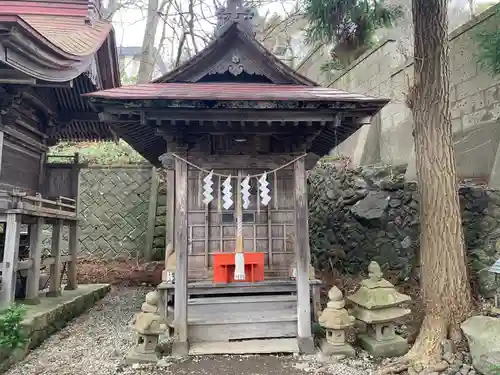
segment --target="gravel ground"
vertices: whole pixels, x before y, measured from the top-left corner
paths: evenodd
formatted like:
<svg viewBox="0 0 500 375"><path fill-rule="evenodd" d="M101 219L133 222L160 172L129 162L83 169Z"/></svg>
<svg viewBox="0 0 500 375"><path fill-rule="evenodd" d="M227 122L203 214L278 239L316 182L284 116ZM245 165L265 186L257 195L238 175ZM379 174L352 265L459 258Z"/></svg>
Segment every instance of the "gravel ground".
<svg viewBox="0 0 500 375"><path fill-rule="evenodd" d="M135 313L139 311L145 295L151 288L123 288L113 290L87 313L77 318L62 330L45 341L41 346L30 353L24 360L7 371L5 375L113 375L117 374L130 375L206 374L233 375L296 375L310 373L314 374L361 375L370 374L372 369L368 362L359 359L350 366L341 363L327 364L320 363L315 357L243 356L191 357L184 360L162 360L159 366L125 366L123 359L133 342L134 333L128 324Z"/></svg>

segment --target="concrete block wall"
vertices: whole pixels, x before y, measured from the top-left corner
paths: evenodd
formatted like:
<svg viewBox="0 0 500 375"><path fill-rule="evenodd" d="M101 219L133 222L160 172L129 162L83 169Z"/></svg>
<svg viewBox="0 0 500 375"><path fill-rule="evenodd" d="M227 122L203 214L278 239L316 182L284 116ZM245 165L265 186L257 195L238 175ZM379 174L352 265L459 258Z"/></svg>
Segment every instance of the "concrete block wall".
<svg viewBox="0 0 500 375"><path fill-rule="evenodd" d="M497 153L500 139L500 77L493 77L478 65L476 36L480 30L497 27L495 13L500 11L500 5L490 9L454 30L450 35L451 102L458 171L462 178L476 178L488 181L497 180L500 188L500 157ZM309 69L301 69L308 66L306 63L301 64L299 71L326 85L346 91L390 98L391 101L372 122L370 132L361 129L331 153L353 157L357 148L361 147L365 150L361 157L357 156L353 163L364 165L378 163L397 165L413 163L412 119L411 112L405 104L408 89L413 80L413 62L411 56L406 56L406 51L413 51L411 46L402 47L402 40L386 39L363 55L329 83L325 82L325 77ZM314 65L318 65L319 56L313 56ZM498 173L495 166L495 159L498 159ZM410 39L406 38L403 43L411 43ZM389 33L393 37L398 33Z"/></svg>

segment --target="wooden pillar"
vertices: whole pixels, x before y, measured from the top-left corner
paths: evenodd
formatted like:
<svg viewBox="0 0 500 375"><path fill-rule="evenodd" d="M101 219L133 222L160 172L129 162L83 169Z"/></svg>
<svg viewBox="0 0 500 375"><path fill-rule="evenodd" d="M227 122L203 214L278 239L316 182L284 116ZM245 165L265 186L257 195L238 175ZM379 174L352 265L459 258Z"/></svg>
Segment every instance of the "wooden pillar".
<svg viewBox="0 0 500 375"><path fill-rule="evenodd" d="M56 297L61 295L61 272L62 268L61 257L61 237L63 225L63 220L57 219L52 228L51 253L54 263L50 265L50 279L49 290L47 293L47 297Z"/></svg>
<svg viewBox="0 0 500 375"><path fill-rule="evenodd" d="M156 215L158 192L158 179L155 166L151 168L151 184L149 198L148 217L146 239L145 243L145 247L143 251L143 255L146 261L151 261L153 253L153 245L155 229Z"/></svg>
<svg viewBox="0 0 500 375"><path fill-rule="evenodd" d="M311 307L309 279L310 250L309 245L307 193L305 162L303 157L294 163L295 195L295 245L296 267L297 302L298 343L300 352L305 353L314 353L314 348L311 326Z"/></svg>
<svg viewBox="0 0 500 375"><path fill-rule="evenodd" d="M175 325L175 341L173 349L173 354L179 356L188 354L188 338L187 334L188 294L188 227L187 215L188 191L188 167L185 162L175 159L175 180L176 184L175 195L175 222L176 226L175 235L175 245L176 263L175 286L174 319Z"/></svg>
<svg viewBox="0 0 500 375"><path fill-rule="evenodd" d="M175 218L176 214L175 201L175 161L172 155L177 149L175 141L172 137L164 136L167 143L167 152L160 158L162 165L166 172L166 179L165 183L166 195L165 229L165 268L162 274L162 282L169 281L169 276L167 270L167 264L170 257L175 249ZM171 244L171 252L170 250L169 244Z"/></svg>
<svg viewBox="0 0 500 375"><path fill-rule="evenodd" d="M43 195L47 193L48 186L46 183L45 179L46 173L47 155L48 154L44 153L40 156L39 169L38 189L38 193L42 194Z"/></svg>
<svg viewBox="0 0 500 375"><path fill-rule="evenodd" d="M4 137L4 132L2 131L0 131L0 173L2 169L3 149Z"/></svg>
<svg viewBox="0 0 500 375"><path fill-rule="evenodd" d="M39 300L40 278L40 274L42 251L42 232L44 223L44 219L40 217L36 217L35 222L29 226L30 250L30 258L32 263L30 268L28 271L26 286L26 303L37 304L41 301Z"/></svg>
<svg viewBox="0 0 500 375"><path fill-rule="evenodd" d="M79 229L78 222L76 221L70 223L69 230L69 253L70 259L67 265L67 282L65 290L73 290L77 289L77 260L79 249Z"/></svg>
<svg viewBox="0 0 500 375"><path fill-rule="evenodd" d="M79 251L79 220L71 222L69 228L69 245L68 251L71 258L67 264L67 283L65 289L68 290L73 290L77 289L77 262ZM75 201L75 212L78 219L80 203L80 158L79 153L75 153L72 174L72 194Z"/></svg>
<svg viewBox="0 0 500 375"><path fill-rule="evenodd" d="M3 256L2 277L1 307L5 308L15 301L15 295L19 246L21 223L21 216L14 214L7 214L5 232L4 257Z"/></svg>
<svg viewBox="0 0 500 375"><path fill-rule="evenodd" d="M167 180L166 187L166 202L167 206L166 213L166 236L168 242L169 240L172 244L174 250L175 248L175 186L175 169L168 169L166 173L167 174L166 179Z"/></svg>

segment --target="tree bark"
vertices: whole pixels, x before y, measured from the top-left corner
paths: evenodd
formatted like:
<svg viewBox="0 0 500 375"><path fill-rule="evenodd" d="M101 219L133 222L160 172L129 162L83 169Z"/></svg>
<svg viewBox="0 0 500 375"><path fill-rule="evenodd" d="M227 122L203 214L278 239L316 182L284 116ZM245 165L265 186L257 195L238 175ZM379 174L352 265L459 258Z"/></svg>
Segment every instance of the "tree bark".
<svg viewBox="0 0 500 375"><path fill-rule="evenodd" d="M148 3L146 26L143 42L138 74L137 77L137 83L147 83L151 80L156 60L155 48L155 40L160 17L159 0L149 0Z"/></svg>
<svg viewBox="0 0 500 375"><path fill-rule="evenodd" d="M103 9L103 15L107 20L111 21L115 13L119 8L120 7L120 3L119 0L109 0L107 5L108 6Z"/></svg>
<svg viewBox="0 0 500 375"><path fill-rule="evenodd" d="M453 146L450 105L450 86L447 0L412 0L414 28L414 48L415 74L414 85L410 91L408 101L412 109L418 186L420 191L420 212L421 234L420 240L421 290L426 315L419 334L413 347L408 354L408 359L426 365L432 365L440 360L440 346L443 340L448 337L453 338L459 328L458 326L472 310L472 300L469 282L458 192L458 183Z"/></svg>

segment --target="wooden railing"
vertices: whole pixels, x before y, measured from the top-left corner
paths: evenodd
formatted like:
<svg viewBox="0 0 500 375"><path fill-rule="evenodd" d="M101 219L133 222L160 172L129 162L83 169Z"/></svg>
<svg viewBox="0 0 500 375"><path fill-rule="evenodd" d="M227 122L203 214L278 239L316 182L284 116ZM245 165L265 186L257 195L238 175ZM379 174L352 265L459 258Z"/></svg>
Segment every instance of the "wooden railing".
<svg viewBox="0 0 500 375"><path fill-rule="evenodd" d="M76 200L68 197L59 197L52 199L43 198L41 194L38 193L34 196L30 196L23 192L13 191L11 194L14 200L14 205L13 209L24 211L23 213L39 216L43 216L53 218L71 219L73 216L76 220L77 211L76 204Z"/></svg>
<svg viewBox="0 0 500 375"><path fill-rule="evenodd" d="M61 292L61 282L63 266L66 265L67 282L65 288L71 290L77 287L76 279L77 275L78 234L77 205L75 199L64 197L53 199L44 198L39 194L32 196L14 190L11 195L14 199L14 206L10 209L0 212L5 218L6 225L4 230L5 236L3 261L1 265L2 275L2 289L0 305L5 307L14 301L16 288L16 281L19 276L19 271L27 270L26 291L26 302L39 303L39 292L40 276L42 267L49 267L49 284L47 296L59 296ZM29 259L19 260L19 245L22 223L28 224L29 246ZM52 224L52 236L50 257L42 259L42 231L45 224ZM64 225L69 225L69 252L68 256L62 256L61 251L62 230Z"/></svg>

